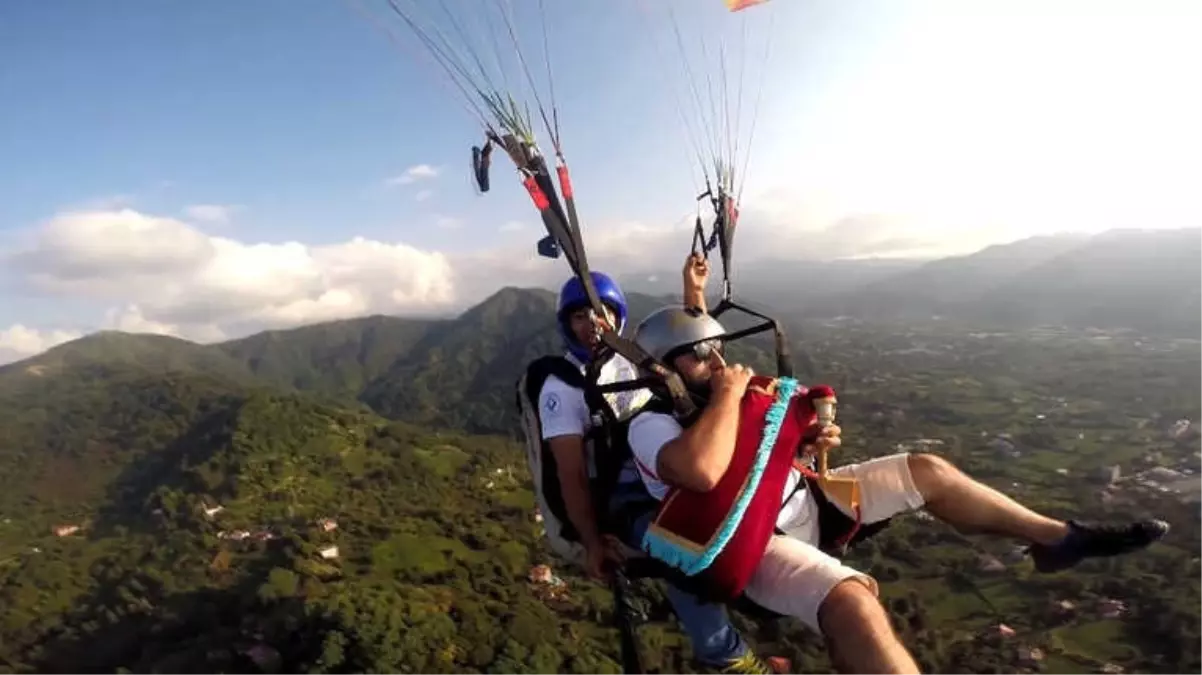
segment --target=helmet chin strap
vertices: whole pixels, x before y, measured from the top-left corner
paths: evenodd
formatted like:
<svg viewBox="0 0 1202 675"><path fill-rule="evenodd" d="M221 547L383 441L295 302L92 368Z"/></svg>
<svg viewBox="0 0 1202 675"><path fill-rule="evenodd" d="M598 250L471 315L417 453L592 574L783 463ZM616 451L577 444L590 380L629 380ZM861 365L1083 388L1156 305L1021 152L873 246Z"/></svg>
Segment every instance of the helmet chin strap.
<svg viewBox="0 0 1202 675"><path fill-rule="evenodd" d="M712 394L712 387L709 382L699 384L691 383L686 383L686 388L694 398L698 400L699 405L703 406L709 402L709 399Z"/></svg>
<svg viewBox="0 0 1202 675"><path fill-rule="evenodd" d="M680 378L685 390L695 405L695 410L681 421L686 425L694 421L699 414L706 408L712 395L712 383L708 380L699 383L692 381L687 378L676 369L669 365L668 369Z"/></svg>
<svg viewBox="0 0 1202 675"><path fill-rule="evenodd" d="M683 416L677 415L679 423L686 427L694 422L706 408L710 400L712 389L708 382L701 384L695 384L686 382L685 389L692 401L695 407L691 413Z"/></svg>
<svg viewBox="0 0 1202 675"><path fill-rule="evenodd" d="M590 356L590 360L601 363L607 362L617 354L611 350L607 349L605 343L600 340L598 335L598 341L589 346Z"/></svg>

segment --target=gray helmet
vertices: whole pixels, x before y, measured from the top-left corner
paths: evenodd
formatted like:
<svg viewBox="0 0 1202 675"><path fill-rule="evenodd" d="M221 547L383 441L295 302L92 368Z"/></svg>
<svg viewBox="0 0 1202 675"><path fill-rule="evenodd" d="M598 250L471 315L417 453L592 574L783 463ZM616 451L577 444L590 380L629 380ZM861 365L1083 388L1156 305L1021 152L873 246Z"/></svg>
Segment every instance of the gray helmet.
<svg viewBox="0 0 1202 675"><path fill-rule="evenodd" d="M695 309L678 306L668 306L655 311L647 317L636 327L633 340L636 344L654 358L670 366L669 359L676 357L683 348L709 340L723 337L726 333L725 329L716 319L705 313Z"/></svg>

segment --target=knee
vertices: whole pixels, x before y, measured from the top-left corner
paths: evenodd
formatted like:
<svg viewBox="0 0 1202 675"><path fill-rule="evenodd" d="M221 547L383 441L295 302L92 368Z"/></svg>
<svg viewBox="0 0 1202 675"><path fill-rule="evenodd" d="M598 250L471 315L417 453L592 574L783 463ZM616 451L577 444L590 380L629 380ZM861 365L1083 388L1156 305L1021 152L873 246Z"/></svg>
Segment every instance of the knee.
<svg viewBox="0 0 1202 675"><path fill-rule="evenodd" d="M884 608L877 597L875 581L869 577L852 577L842 581L829 592L819 608L818 618L820 630L829 640L837 641L841 638L853 638L877 632L882 624L888 627L888 619Z"/></svg>
<svg viewBox="0 0 1202 675"><path fill-rule="evenodd" d="M923 474L939 473L951 471L955 471L954 466L947 460L934 454L924 453L912 453L907 456L908 465L912 475Z"/></svg>
<svg viewBox="0 0 1202 675"><path fill-rule="evenodd" d="M959 472L953 464L945 459L936 455L925 453L908 454L907 461L912 480L916 487L927 500L937 495L939 486L945 485L951 481Z"/></svg>

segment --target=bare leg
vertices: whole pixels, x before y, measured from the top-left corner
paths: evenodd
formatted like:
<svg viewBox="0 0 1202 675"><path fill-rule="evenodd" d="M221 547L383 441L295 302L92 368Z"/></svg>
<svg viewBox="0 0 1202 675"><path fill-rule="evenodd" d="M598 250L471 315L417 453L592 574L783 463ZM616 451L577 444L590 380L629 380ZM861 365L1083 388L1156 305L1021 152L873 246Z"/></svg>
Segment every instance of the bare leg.
<svg viewBox="0 0 1202 675"><path fill-rule="evenodd" d="M920 673L919 667L894 632L886 612L873 592L860 580L852 578L839 583L827 595L818 612L818 620L826 640L830 658L837 671L847 673Z"/></svg>
<svg viewBox="0 0 1202 675"><path fill-rule="evenodd" d="M1037 544L1055 544L1070 532L1067 523L1038 514L1003 494L970 478L946 460L930 454L914 454L909 456L908 463L915 487L923 497L926 509L934 516L964 532L978 532L1011 536Z"/></svg>

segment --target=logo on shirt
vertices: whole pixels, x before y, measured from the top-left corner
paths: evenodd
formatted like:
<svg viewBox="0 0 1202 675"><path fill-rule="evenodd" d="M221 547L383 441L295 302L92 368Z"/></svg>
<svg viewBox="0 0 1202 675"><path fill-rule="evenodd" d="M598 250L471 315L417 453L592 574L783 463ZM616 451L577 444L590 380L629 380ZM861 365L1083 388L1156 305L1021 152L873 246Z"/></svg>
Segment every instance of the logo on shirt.
<svg viewBox="0 0 1202 675"><path fill-rule="evenodd" d="M543 408L545 413L552 415L557 414L561 407L561 403L557 394L552 393L547 396L544 402Z"/></svg>
<svg viewBox="0 0 1202 675"><path fill-rule="evenodd" d="M650 392L646 389L636 389L617 392L612 392L605 395L606 400L615 414L619 419L625 419L643 405L650 396ZM601 384L633 380L638 378L638 372L634 365L624 359L615 358L606 364L608 372L603 372Z"/></svg>

